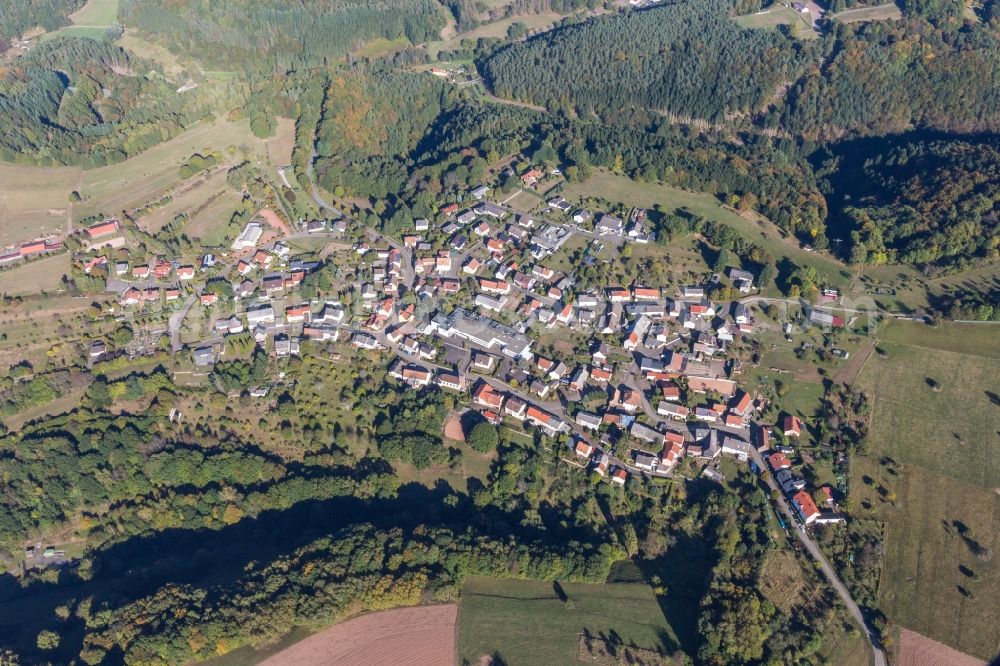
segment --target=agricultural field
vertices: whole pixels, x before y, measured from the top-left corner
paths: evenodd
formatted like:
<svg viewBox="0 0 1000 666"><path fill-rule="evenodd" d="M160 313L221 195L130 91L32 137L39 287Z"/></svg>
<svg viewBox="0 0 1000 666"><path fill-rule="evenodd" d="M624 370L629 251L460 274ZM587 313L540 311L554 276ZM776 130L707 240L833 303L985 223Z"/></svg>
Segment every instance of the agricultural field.
<svg viewBox="0 0 1000 666"><path fill-rule="evenodd" d="M677 648L678 642L650 587L642 583L623 583L599 585L484 578L467 579L462 591L458 622L458 662L481 663L482 656L492 656L493 662L518 666L524 664L576 664L584 632L593 637L618 636L623 643L646 649L673 653Z"/></svg>
<svg viewBox="0 0 1000 666"><path fill-rule="evenodd" d="M852 469L853 504L856 515L884 520L888 528L879 600L892 621L984 660L994 656L1000 644L1000 631L990 615L1000 594L1000 568L996 554L1000 549L1000 468L996 458L997 434L1000 429L1000 396L996 394L1000 363L1000 338L995 327L951 324L934 327L898 321L882 331L879 347L883 354L874 354L859 377L859 386L873 397L870 454L859 457Z"/></svg>
<svg viewBox="0 0 1000 666"><path fill-rule="evenodd" d="M795 241L782 238L776 226L757 215L754 220L747 219L732 209L724 207L710 194L693 192L655 183L643 183L602 170L597 172L584 182L567 184L563 195L570 200L578 200L590 197L597 197L631 206L651 208L659 204L664 211L672 211L678 208L685 208L697 215L726 224L741 232L748 239L763 246L777 259L787 257L797 265L813 266L820 277L832 286L846 288L852 277L851 272L839 262L825 255L807 251L799 247Z"/></svg>
<svg viewBox="0 0 1000 666"><path fill-rule="evenodd" d="M437 665L453 664L454 660L456 605L449 604L396 609L362 615L312 635L260 662L263 666L318 666L342 663L357 666L377 666L381 664L406 663Z"/></svg>
<svg viewBox="0 0 1000 666"><path fill-rule="evenodd" d="M898 6L894 3L887 3L885 4L868 7L859 7L842 11L832 15L831 19L845 23L850 23L867 21L888 20L897 20L902 18L902 13Z"/></svg>

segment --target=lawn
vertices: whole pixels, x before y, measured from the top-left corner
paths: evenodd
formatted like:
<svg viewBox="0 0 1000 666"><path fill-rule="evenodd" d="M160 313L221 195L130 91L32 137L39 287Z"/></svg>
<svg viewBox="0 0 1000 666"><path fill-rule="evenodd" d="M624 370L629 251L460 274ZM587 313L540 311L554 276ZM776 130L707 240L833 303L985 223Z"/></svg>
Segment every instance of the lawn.
<svg viewBox="0 0 1000 666"><path fill-rule="evenodd" d="M678 643L650 587L642 583L592 584L559 583L560 591L553 582L483 578L469 578L463 587L458 622L458 663L478 663L483 655L493 655L494 662L517 666L524 664L540 664L553 665L578 663L581 633L587 632L593 637L617 635L625 643L648 649L674 652Z"/></svg>
<svg viewBox="0 0 1000 666"><path fill-rule="evenodd" d="M821 277L833 286L846 287L852 276L846 267L826 255L805 251L793 241L781 237L779 230L767 220L759 219L755 221L745 218L732 209L724 207L711 194L694 192L655 183L643 183L601 170L582 183L569 183L563 192L567 199L578 200L589 197L597 197L631 206L651 208L658 204L667 212L683 207L695 214L729 225L737 230L748 239L763 246L776 259L786 257L796 264L813 266Z"/></svg>
<svg viewBox="0 0 1000 666"><path fill-rule="evenodd" d="M882 330L879 346L889 354L887 358L874 354L859 377L858 385L872 396L871 452L851 466L854 512L887 521L888 531L879 600L892 621L985 660L994 656L1000 643L1000 627L993 616L994 602L1000 595L1000 573L995 555L1000 547L1000 467L996 454L1000 415L997 378L1000 374L1000 338L995 327L971 325L928 326L899 321ZM936 391L928 379L941 388Z"/></svg>
<svg viewBox="0 0 1000 666"><path fill-rule="evenodd" d="M545 266L554 270L572 274L573 268L573 264L570 257L578 251L582 251L591 243L588 238L578 234L574 234L573 236L566 240L562 247L544 262Z"/></svg>

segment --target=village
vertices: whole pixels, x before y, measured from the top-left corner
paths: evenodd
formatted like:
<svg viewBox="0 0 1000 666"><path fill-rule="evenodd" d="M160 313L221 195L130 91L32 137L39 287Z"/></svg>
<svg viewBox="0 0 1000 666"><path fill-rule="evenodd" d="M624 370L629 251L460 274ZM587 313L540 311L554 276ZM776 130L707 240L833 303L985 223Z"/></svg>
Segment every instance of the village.
<svg viewBox="0 0 1000 666"><path fill-rule="evenodd" d="M118 294L116 317L129 317L160 307L171 313L167 326L173 354L189 355L193 372L208 373L217 362L227 360L227 340L246 335L276 358L298 356L306 345L328 345L389 357L387 377L419 390L432 385L461 395L465 405L491 424L523 429L527 424L565 445L565 461L622 486L630 479L700 475L721 482L720 460L731 459L764 474L768 484L791 501L790 517L801 526L844 521L836 509L838 492L828 485L810 489L792 461L805 426L797 416L782 411L771 423L760 419L769 401L738 382L741 360L728 352L757 333L754 295L758 293L753 272L732 266L671 292L639 283L581 290L572 272L551 269L546 261L575 236L588 247L584 260L656 241L642 208L623 215L577 207L561 196L549 198L540 212L524 213L496 200L488 185L471 190L466 202L443 205L436 220L418 219L398 238L359 228L337 257L356 278L338 291L342 298L303 299L299 292L305 280L322 262L294 254L289 237L314 236L345 240L357 224L346 219L305 223L295 232L267 209L248 223L226 251L207 252L189 261L164 256L136 258L127 248L124 224L113 218L83 228L79 264L84 274L105 276L107 289ZM838 293L827 290L821 298L828 307L804 309L801 326L844 327L845 319L836 313ZM181 342L181 331L195 304L211 316L201 340ZM114 353L100 338L90 345L90 363L110 359ZM526 188L546 175L534 167L519 177ZM267 387L245 387L254 396L265 397ZM732 300L712 300L722 286Z"/></svg>

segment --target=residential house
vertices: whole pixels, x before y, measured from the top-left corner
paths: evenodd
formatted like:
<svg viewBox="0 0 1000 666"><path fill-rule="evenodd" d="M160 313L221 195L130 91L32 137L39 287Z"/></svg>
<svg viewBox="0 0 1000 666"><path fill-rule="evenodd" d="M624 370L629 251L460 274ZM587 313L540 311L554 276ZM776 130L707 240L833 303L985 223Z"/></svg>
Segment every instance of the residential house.
<svg viewBox="0 0 1000 666"><path fill-rule="evenodd" d="M458 391L465 392L465 381L463 376L459 374L442 371L439 371L436 377L436 380L439 385L443 387Z"/></svg>
<svg viewBox="0 0 1000 666"><path fill-rule="evenodd" d="M602 423L602 417L595 413L584 411L579 411L576 415L575 420L581 427L596 431L599 429Z"/></svg>
<svg viewBox="0 0 1000 666"><path fill-rule="evenodd" d="M624 468L620 467L616 467L612 472L611 479L614 484L620 485L624 485L628 477L628 473Z"/></svg>
<svg viewBox="0 0 1000 666"><path fill-rule="evenodd" d="M662 416L665 416L672 419L680 421L686 421L689 414L689 409L682 405L678 405L664 400L659 403L657 407L657 413Z"/></svg>
<svg viewBox="0 0 1000 666"><path fill-rule="evenodd" d="M722 437L721 452L727 455L732 455L745 462L749 459L751 451L751 447L749 443L743 440L728 436Z"/></svg>
<svg viewBox="0 0 1000 666"><path fill-rule="evenodd" d="M597 235L604 236L611 235L621 237L624 231L624 224L621 219L609 214L604 214L598 219L594 230Z"/></svg>
<svg viewBox="0 0 1000 666"><path fill-rule="evenodd" d="M660 463L660 459L655 455L642 451L633 451L633 465L637 468L644 471L652 473L656 470Z"/></svg>
<svg viewBox="0 0 1000 666"><path fill-rule="evenodd" d="M590 372L590 378L594 381L602 384L610 382L612 378L612 372L610 369L596 366L592 366Z"/></svg>
<svg viewBox="0 0 1000 666"><path fill-rule="evenodd" d="M801 435L802 423L798 417L791 415L787 415L783 419L782 426L783 433L785 437L798 437Z"/></svg>
<svg viewBox="0 0 1000 666"><path fill-rule="evenodd" d="M654 445L656 448L662 446L664 442L664 436L661 432L638 421L634 421L629 430L629 434L639 440Z"/></svg>
<svg viewBox="0 0 1000 666"><path fill-rule="evenodd" d="M213 364L215 359L214 351L212 347L208 346L209 347L201 347L194 350L192 354L193 360L196 366L203 367Z"/></svg>
<svg viewBox="0 0 1000 666"><path fill-rule="evenodd" d="M820 512L815 503L811 495L805 490L801 490L792 496L792 502L802 520L806 525L810 525L819 518Z"/></svg>
<svg viewBox="0 0 1000 666"><path fill-rule="evenodd" d="M597 450L592 459L594 465L593 470L599 475L603 477L606 473L610 462L610 459L608 455L602 451Z"/></svg>
<svg viewBox="0 0 1000 666"><path fill-rule="evenodd" d="M541 428L550 436L554 436L567 429L567 425L558 417L533 406L528 406L526 415L526 419L533 424Z"/></svg>
<svg viewBox="0 0 1000 666"><path fill-rule="evenodd" d="M473 391L472 396L473 402L484 407L500 411L506 398L505 394L498 391L489 384L484 382L480 382Z"/></svg>
<svg viewBox="0 0 1000 666"><path fill-rule="evenodd" d="M768 456L768 463L772 470L776 472L780 470L785 470L791 468L791 464L786 455L780 452L776 452Z"/></svg>

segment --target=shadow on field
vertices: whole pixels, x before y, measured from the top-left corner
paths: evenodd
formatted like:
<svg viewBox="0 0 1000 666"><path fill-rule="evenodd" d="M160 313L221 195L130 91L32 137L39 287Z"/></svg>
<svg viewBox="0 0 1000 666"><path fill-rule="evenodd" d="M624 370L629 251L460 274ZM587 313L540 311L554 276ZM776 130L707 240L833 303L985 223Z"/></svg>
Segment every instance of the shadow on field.
<svg viewBox="0 0 1000 666"><path fill-rule="evenodd" d="M165 585L224 585L238 579L251 562L265 563L289 553L323 536L353 524L369 523L383 529L397 527L407 530L420 525L474 526L485 534L507 537L516 526L518 535L527 540L552 541L568 539L569 527L556 534L542 527L525 529L518 516L507 515L494 507L476 508L468 496L458 493L442 480L432 489L416 483L401 487L394 498L365 500L349 497L304 501L282 511L269 511L218 530L204 529L173 529L127 540L90 553L87 557L92 564L90 578L84 581L72 566L59 570L57 582L30 580L24 583L10 574L0 575L0 647L16 651L25 663L68 663L79 653L85 630L83 621L71 615L68 620L57 620L57 608L74 605L90 596L92 609L115 608L151 594ZM42 651L35 643L40 630L57 628L61 639L57 649ZM577 541L598 540L600 536L574 524L572 534ZM121 662L121 655L109 653L104 663Z"/></svg>

